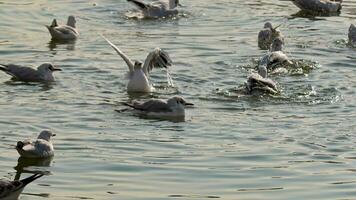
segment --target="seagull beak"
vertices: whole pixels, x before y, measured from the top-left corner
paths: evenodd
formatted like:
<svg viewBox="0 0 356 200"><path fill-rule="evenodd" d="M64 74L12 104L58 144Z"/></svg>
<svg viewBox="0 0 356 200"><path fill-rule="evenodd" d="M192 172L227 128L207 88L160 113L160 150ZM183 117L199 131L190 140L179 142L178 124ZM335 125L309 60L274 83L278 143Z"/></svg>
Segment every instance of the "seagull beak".
<svg viewBox="0 0 356 200"><path fill-rule="evenodd" d="M62 69L55 67L54 67L50 70L55 71L62 71Z"/></svg>
<svg viewBox="0 0 356 200"><path fill-rule="evenodd" d="M185 105L188 106L194 106L194 104L192 103L186 102Z"/></svg>

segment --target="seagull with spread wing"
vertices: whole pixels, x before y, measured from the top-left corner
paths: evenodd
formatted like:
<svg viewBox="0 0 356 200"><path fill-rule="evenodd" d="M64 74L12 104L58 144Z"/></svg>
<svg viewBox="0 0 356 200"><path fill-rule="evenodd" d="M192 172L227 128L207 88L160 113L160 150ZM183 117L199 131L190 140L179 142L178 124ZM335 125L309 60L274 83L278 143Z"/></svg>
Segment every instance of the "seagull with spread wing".
<svg viewBox="0 0 356 200"><path fill-rule="evenodd" d="M116 46L106 38L102 36L118 54L126 63L129 69L129 81L127 87L128 92L143 93L148 93L154 91L154 87L152 85L149 80L149 74L155 67L168 69L172 64L172 61L167 52L166 52L159 48L155 48L152 52L149 53L144 63L137 61L134 62L126 55Z"/></svg>

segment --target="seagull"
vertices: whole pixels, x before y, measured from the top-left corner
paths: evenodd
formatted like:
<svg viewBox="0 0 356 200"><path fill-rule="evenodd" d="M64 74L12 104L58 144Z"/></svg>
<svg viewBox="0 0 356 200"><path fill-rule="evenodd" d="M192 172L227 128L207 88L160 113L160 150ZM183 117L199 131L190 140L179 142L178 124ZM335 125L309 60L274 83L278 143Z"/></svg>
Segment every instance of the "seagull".
<svg viewBox="0 0 356 200"><path fill-rule="evenodd" d="M356 47L356 26L353 24L351 24L349 30L348 36L349 40L349 43L354 47Z"/></svg>
<svg viewBox="0 0 356 200"><path fill-rule="evenodd" d="M259 67L258 73L252 73L248 78L247 82L245 82L246 90L248 94L254 94L254 93L259 91L259 92L271 94L275 94L279 93L279 90L276 83L271 79L267 78L267 70L265 66L260 66L262 67Z"/></svg>
<svg viewBox="0 0 356 200"><path fill-rule="evenodd" d="M25 187L26 185L39 178L43 176L43 174L35 174L27 178L20 180L21 181L16 180L14 181L0 180L0 199L3 200L16 200L20 197L19 196Z"/></svg>
<svg viewBox="0 0 356 200"><path fill-rule="evenodd" d="M153 69L155 67L164 68L168 69L172 64L172 60L167 53L159 48L155 48L152 52L149 53L144 63L137 61L134 62L117 47L111 42L103 36L102 36L127 64L129 69L129 81L127 87L128 92L143 93L148 93L154 91L153 85L149 82L149 74Z"/></svg>
<svg viewBox="0 0 356 200"><path fill-rule="evenodd" d="M22 141L18 141L16 146L16 150L17 150L21 157L30 158L46 158L50 157L54 155L54 149L50 139L52 137L56 135L51 132L51 131L44 130L39 134L38 138L34 141L28 140Z"/></svg>
<svg viewBox="0 0 356 200"><path fill-rule="evenodd" d="M130 107L139 112L139 114L142 114L149 117L161 118L170 117L175 117L179 118L185 116L185 106L191 105L195 105L194 104L186 102L185 99L179 96L175 96L170 98L166 101L160 100L155 99L144 102L145 103L133 102L132 104L126 103L122 103L125 105Z"/></svg>
<svg viewBox="0 0 356 200"><path fill-rule="evenodd" d="M40 65L37 69L32 69L34 68L19 65L11 64L0 64L0 70L12 76L12 79L15 80L26 82L51 82L55 81L55 79L53 75L53 72L58 71L62 71L61 69L54 66L53 64L49 63L45 63Z"/></svg>
<svg viewBox="0 0 356 200"><path fill-rule="evenodd" d="M292 61L290 61L287 55L283 53L283 43L284 45L283 39L282 39L278 37L277 38L273 40L273 42L270 47L270 52L261 59L259 63L259 66L264 66L269 70L273 69L277 66L279 66L286 63L289 64L293 64Z"/></svg>
<svg viewBox="0 0 356 200"><path fill-rule="evenodd" d="M284 45L284 40L283 36L280 32L280 31L276 29L280 26L278 26L274 28L270 22L266 22L264 25L264 29L259 32L258 37L258 45L260 49L266 50L270 48L270 46L274 39L278 37L282 39Z"/></svg>
<svg viewBox="0 0 356 200"><path fill-rule="evenodd" d="M150 3L146 3L140 0L127 0L127 1L132 3L138 8L139 8L144 17L149 18L159 18L164 17L173 16L178 14L177 6L181 6L181 5L178 0L160 0Z"/></svg>
<svg viewBox="0 0 356 200"><path fill-rule="evenodd" d="M78 38L79 34L78 30L77 30L75 25L76 23L75 17L74 16L70 16L69 15L68 20L66 25L58 25L56 19L53 20L51 25L50 26L46 25L51 35L53 40L58 40L63 41L74 40Z"/></svg>
<svg viewBox="0 0 356 200"><path fill-rule="evenodd" d="M302 10L305 11L321 13L335 13L340 11L342 7L341 2L342 4L342 0L292 0L293 3Z"/></svg>

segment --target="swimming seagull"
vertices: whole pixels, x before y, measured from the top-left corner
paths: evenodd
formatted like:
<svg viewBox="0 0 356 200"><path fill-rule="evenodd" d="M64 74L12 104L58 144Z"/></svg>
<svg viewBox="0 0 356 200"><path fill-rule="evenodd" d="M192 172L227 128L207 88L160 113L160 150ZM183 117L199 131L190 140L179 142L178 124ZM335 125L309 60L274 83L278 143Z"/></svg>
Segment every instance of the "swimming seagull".
<svg viewBox="0 0 356 200"><path fill-rule="evenodd" d="M258 73L252 73L248 78L247 82L245 82L246 90L248 94L253 94L256 92L260 92L270 94L275 94L279 93L279 90L276 83L271 79L267 78L267 70L265 66L260 66L258 70Z"/></svg>
<svg viewBox="0 0 356 200"><path fill-rule="evenodd" d="M191 105L195 105L194 104L186 102L185 99L179 96L175 96L170 98L166 101L154 99L155 100L150 100L143 103L135 102L131 104L127 103L122 103L125 105L130 107L139 112L139 114L142 114L149 117L165 118L166 117L177 117L177 118L186 116L185 115L185 106Z"/></svg>
<svg viewBox="0 0 356 200"><path fill-rule="evenodd" d="M0 199L3 200L16 200L20 197L19 196L25 187L26 185L39 178L43 176L43 174L35 174L29 177L18 181L18 180L13 181L1 180L0 181Z"/></svg>
<svg viewBox="0 0 356 200"><path fill-rule="evenodd" d="M340 11L342 7L341 2L342 4L342 0L292 0L293 3L302 10L305 11L321 13L335 13Z"/></svg>
<svg viewBox="0 0 356 200"><path fill-rule="evenodd" d="M258 37L258 44L259 48L265 50L269 49L274 39L278 37L282 39L282 40L284 44L284 39L282 34L281 34L279 30L276 29L280 26L278 26L274 28L270 22L266 22L264 25L264 29L259 32Z"/></svg>
<svg viewBox="0 0 356 200"><path fill-rule="evenodd" d="M160 0L150 3L146 3L140 0L127 0L127 1L132 3L138 8L139 8L144 17L149 18L157 18L164 17L173 16L178 14L177 6L181 6L181 5L178 0Z"/></svg>
<svg viewBox="0 0 356 200"><path fill-rule="evenodd" d="M51 141L50 138L56 135L51 132L52 131L44 130L39 135L37 139L33 141L29 140L19 141L17 142L16 149L20 155L21 156L27 158L46 158L50 157L54 155L54 150L53 145Z"/></svg>
<svg viewBox="0 0 356 200"><path fill-rule="evenodd" d="M78 38L79 34L78 30L76 28L76 21L74 16L70 16L69 15L68 20L66 25L58 25L56 19L53 20L51 25L50 26L46 25L51 35L53 40L62 40L60 41L74 40Z"/></svg>
<svg viewBox="0 0 356 200"><path fill-rule="evenodd" d="M278 37L276 38L275 38L270 48L270 52L261 59L259 63L259 66L264 66L269 70L270 70L276 67L274 66L279 66L282 64L293 64L292 61L290 61L287 55L283 53L283 45L284 43L282 39Z"/></svg>
<svg viewBox="0 0 356 200"><path fill-rule="evenodd" d="M40 65L37 69L32 69L34 68L19 65L9 64L0 64L0 70L12 76L12 79L15 80L26 82L51 82L55 81L55 79L53 75L53 72L58 71L62 71L61 69L54 66L53 64L49 63L45 63Z"/></svg>
<svg viewBox="0 0 356 200"><path fill-rule="evenodd" d="M356 26L353 24L351 24L349 30L348 36L349 40L349 43L354 47L356 47Z"/></svg>
<svg viewBox="0 0 356 200"><path fill-rule="evenodd" d="M119 55L125 61L129 68L129 81L127 87L128 92L137 92L148 93L154 90L153 86L149 83L149 74L153 69L155 67L164 68L168 69L172 64L172 60L167 53L159 48L155 48L152 52L149 53L146 59L144 64L138 60L134 62L117 47L111 42L103 36L102 36Z"/></svg>

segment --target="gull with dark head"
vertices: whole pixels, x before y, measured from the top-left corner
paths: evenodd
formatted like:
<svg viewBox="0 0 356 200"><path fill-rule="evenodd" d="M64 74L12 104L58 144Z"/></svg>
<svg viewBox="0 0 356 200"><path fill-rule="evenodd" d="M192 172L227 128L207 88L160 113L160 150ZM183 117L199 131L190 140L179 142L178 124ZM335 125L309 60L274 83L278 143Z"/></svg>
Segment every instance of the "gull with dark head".
<svg viewBox="0 0 356 200"><path fill-rule="evenodd" d="M69 41L74 40L78 38L79 34L78 30L76 28L76 21L74 16L70 16L69 15L68 20L66 25L58 25L57 20L55 19L53 20L51 25L50 26L46 25L50 33L53 40L65 41Z"/></svg>
<svg viewBox="0 0 356 200"><path fill-rule="evenodd" d="M155 48L152 52L149 53L144 63L137 61L134 62L117 47L111 42L103 36L103 37L127 64L129 69L129 81L127 87L128 92L144 93L148 93L153 91L154 89L152 85L149 81L149 74L153 69L155 67L168 69L172 64L172 61L167 52L166 52L159 48Z"/></svg>
<svg viewBox="0 0 356 200"><path fill-rule="evenodd" d="M53 72L58 71L62 71L61 69L54 66L53 64L49 63L46 63L42 64L36 69L30 67L18 65L10 64L0 64L0 70L3 71L11 76L13 80L21 81L26 82L51 82L55 81L55 79L53 75Z"/></svg>
<svg viewBox="0 0 356 200"><path fill-rule="evenodd" d="M21 180L10 181L6 180L0 180L0 199L3 200L17 200L25 187L27 185L37 179L43 176L43 174L35 174L31 176Z"/></svg>
<svg viewBox="0 0 356 200"><path fill-rule="evenodd" d="M329 13L336 13L340 11L342 7L341 2L342 4L342 0L292 0L293 4L294 4L302 10L305 11L315 13L324 13L328 14Z"/></svg>
<svg viewBox="0 0 356 200"><path fill-rule="evenodd" d="M356 47L356 26L353 24L351 24L349 30L348 36L349 40L349 43L354 47Z"/></svg>
<svg viewBox="0 0 356 200"><path fill-rule="evenodd" d="M283 43L284 41L283 35L280 32L280 31L276 29L280 26L278 26L274 28L270 22L266 22L264 25L264 29L261 30L258 35L258 45L260 49L266 50L270 48L270 46L275 38L279 37L281 39Z"/></svg>
<svg viewBox="0 0 356 200"><path fill-rule="evenodd" d="M16 146L16 150L17 150L21 157L30 158L45 158L52 157L54 154L54 150L53 145L50 138L56 135L51 132L52 131L44 130L39 135L36 140L32 141L30 140L18 141Z"/></svg>
<svg viewBox="0 0 356 200"><path fill-rule="evenodd" d="M130 107L139 112L139 114L142 114L149 117L163 118L168 117L178 117L176 118L183 117L184 119L185 113L185 107L189 105L194 105L194 104L186 102L184 98L179 96L175 96L170 98L166 101L154 99L142 103L138 102L133 102L132 104L126 103L122 103L125 105Z"/></svg>
<svg viewBox="0 0 356 200"><path fill-rule="evenodd" d="M140 11L145 18L158 18L172 16L177 15L178 13L177 7L180 6L179 0L158 0L151 3L146 3L140 0L126 0L129 2L133 3Z"/></svg>

